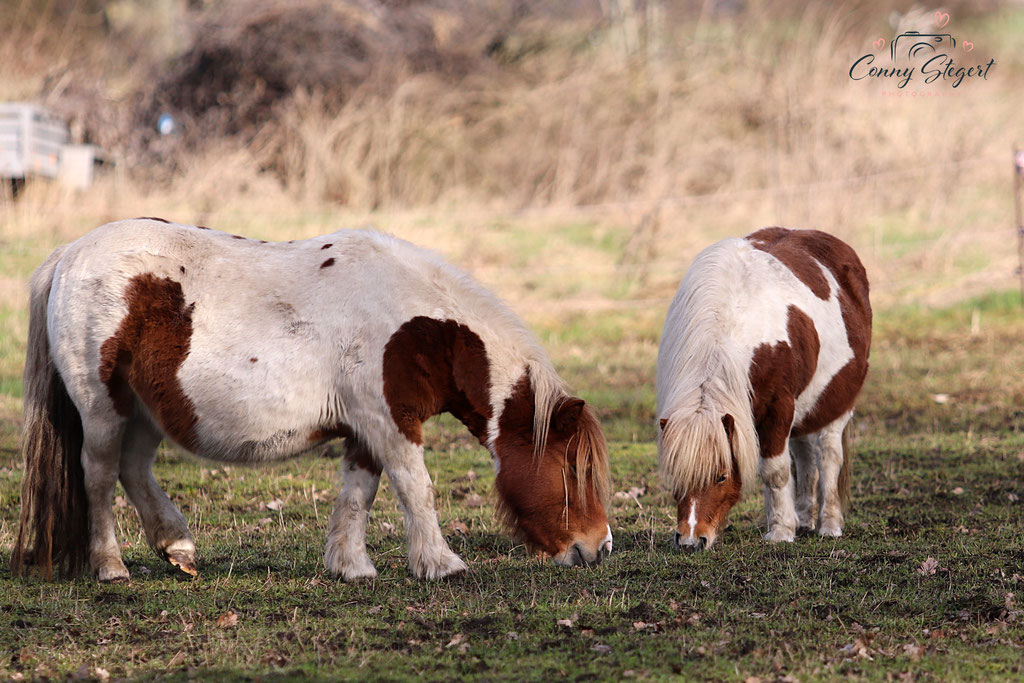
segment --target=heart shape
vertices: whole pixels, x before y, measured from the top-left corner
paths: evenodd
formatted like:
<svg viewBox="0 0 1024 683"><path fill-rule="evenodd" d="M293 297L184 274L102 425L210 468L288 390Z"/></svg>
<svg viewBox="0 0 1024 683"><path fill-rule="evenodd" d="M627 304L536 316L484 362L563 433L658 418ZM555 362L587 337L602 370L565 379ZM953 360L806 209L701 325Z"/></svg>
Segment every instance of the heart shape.
<svg viewBox="0 0 1024 683"><path fill-rule="evenodd" d="M934 16L936 25L940 28L944 27L948 23L950 19L950 15L947 13L939 11L936 11Z"/></svg>
<svg viewBox="0 0 1024 683"><path fill-rule="evenodd" d="M884 38L880 38L873 42L874 49L878 49L883 48L885 44L885 40Z"/></svg>
<svg viewBox="0 0 1024 683"><path fill-rule="evenodd" d="M974 46L973 42L968 41L964 41L962 44L965 51L965 52L969 52L974 49Z"/></svg>

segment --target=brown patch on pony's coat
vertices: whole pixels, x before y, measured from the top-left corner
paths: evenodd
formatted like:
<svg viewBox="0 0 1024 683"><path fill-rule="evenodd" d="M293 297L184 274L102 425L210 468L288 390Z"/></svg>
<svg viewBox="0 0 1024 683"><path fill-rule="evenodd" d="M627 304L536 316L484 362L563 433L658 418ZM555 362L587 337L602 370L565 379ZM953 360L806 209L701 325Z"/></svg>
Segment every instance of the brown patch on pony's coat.
<svg viewBox="0 0 1024 683"><path fill-rule="evenodd" d="M843 241L827 233L815 230L796 230L774 227L760 230L747 237L756 247L772 254L781 261L819 297L827 299L830 292L820 266L826 267L837 281L840 308L853 358L832 378L811 410L798 424L792 426L792 433L797 436L818 431L851 409L862 386L868 370L872 319L867 274L855 251Z"/></svg>
<svg viewBox="0 0 1024 683"><path fill-rule="evenodd" d="M565 395L552 412L545 451L536 457L534 448L535 400L530 374L527 370L517 381L501 412L495 446L500 465L495 486L499 495L497 517L511 533L518 534L529 547L552 555L560 552L569 540L586 531L600 531L602 538L608 521L605 512L609 494L609 478L606 443L593 411L580 399ZM551 510L564 510L567 501L576 512L567 518L550 514Z"/></svg>
<svg viewBox="0 0 1024 683"><path fill-rule="evenodd" d="M198 228L196 229L205 230L211 230L211 228L205 226L199 225L194 227Z"/></svg>
<svg viewBox="0 0 1024 683"><path fill-rule="evenodd" d="M167 435L189 451L195 452L200 445L194 429L198 419L193 402L183 391L177 374L190 349L194 303L186 305L180 282L146 273L134 276L128 284L123 295L129 310L115 334L105 341L100 348L99 377L106 385L116 411L123 416L131 416L133 409L133 393L147 406Z"/></svg>
<svg viewBox="0 0 1024 683"><path fill-rule="evenodd" d="M490 367L483 341L468 327L453 320L440 320L418 315L404 323L390 338L385 346L383 360L383 392L393 419L399 430L408 440L416 444L422 444L421 426L424 421L437 414L448 412L460 420L481 443L486 443L488 421L493 413L490 403Z"/></svg>
<svg viewBox="0 0 1024 683"><path fill-rule="evenodd" d="M830 380L815 405L799 424L794 426L794 434L810 433L819 430L853 408L855 400L864 383L868 371L872 323L872 313L869 297L869 286L865 270L853 250L843 243L833 238L842 248L834 246L830 260L824 262L834 274L840 286L839 301L848 341L854 357Z"/></svg>
<svg viewBox="0 0 1024 683"><path fill-rule="evenodd" d="M801 282L808 286L815 295L823 300L828 300L830 293L830 286L821 269L814 261L808 258L809 255L818 258L820 236L825 235L840 243L838 239L819 231L809 230L794 230L778 227L772 227L759 230L745 237L755 248L769 253L788 267Z"/></svg>
<svg viewBox="0 0 1024 683"><path fill-rule="evenodd" d="M250 363L256 363L258 360L258 358L254 357L250 357L249 360Z"/></svg>
<svg viewBox="0 0 1024 683"><path fill-rule="evenodd" d="M232 233L231 238L234 239L240 239L238 240L247 239L243 236L237 235L233 235Z"/></svg>
<svg viewBox="0 0 1024 683"><path fill-rule="evenodd" d="M811 318L796 306L790 305L787 310L787 324L788 342L781 341L773 345L763 344L755 348L750 368L750 378L752 390L752 412L760 446L761 457L765 458L781 455L791 430L796 398L809 384L817 367L820 341Z"/></svg>
<svg viewBox="0 0 1024 683"><path fill-rule="evenodd" d="M140 217L135 220L150 220L159 222L169 224L172 222L165 219L157 217Z"/></svg>
<svg viewBox="0 0 1024 683"><path fill-rule="evenodd" d="M321 247L321 250L325 250L332 247L334 245L331 243L327 243Z"/></svg>
<svg viewBox="0 0 1024 683"><path fill-rule="evenodd" d="M346 438L344 457L350 470L358 468L365 470L379 476L382 470L371 452L361 441L354 437Z"/></svg>
<svg viewBox="0 0 1024 683"><path fill-rule="evenodd" d="M331 257L326 260L320 265L320 269L322 269L328 267L333 266L335 262L335 258Z"/></svg>
<svg viewBox="0 0 1024 683"><path fill-rule="evenodd" d="M11 558L11 573L22 576L33 570L43 579L51 579L55 568L62 576L77 576L87 566L89 533L88 524L88 504L81 461L83 431L81 418L51 360L46 325L46 315L54 271L65 247L59 247L34 273L31 283L30 314L24 382L24 425L22 449L24 468L19 527Z"/></svg>

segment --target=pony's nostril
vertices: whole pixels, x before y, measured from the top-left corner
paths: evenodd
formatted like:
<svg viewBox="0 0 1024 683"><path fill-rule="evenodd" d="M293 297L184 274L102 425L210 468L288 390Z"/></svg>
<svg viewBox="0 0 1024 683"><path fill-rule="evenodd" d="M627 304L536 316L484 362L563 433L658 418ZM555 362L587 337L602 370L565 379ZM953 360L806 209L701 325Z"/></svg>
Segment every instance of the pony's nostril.
<svg viewBox="0 0 1024 683"><path fill-rule="evenodd" d="M681 548L681 540L682 536L678 530L674 530L674 535L673 542L676 548Z"/></svg>
<svg viewBox="0 0 1024 683"><path fill-rule="evenodd" d="M698 550L703 550L707 547L708 543L708 538L705 536L700 536L698 540L697 547Z"/></svg>

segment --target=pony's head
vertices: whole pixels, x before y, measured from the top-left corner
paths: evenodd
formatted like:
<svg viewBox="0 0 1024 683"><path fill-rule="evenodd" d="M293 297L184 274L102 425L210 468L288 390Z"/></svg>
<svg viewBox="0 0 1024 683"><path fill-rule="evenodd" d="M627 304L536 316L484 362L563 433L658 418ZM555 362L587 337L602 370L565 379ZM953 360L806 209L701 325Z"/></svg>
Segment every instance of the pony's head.
<svg viewBox="0 0 1024 683"><path fill-rule="evenodd" d="M499 464L496 482L499 518L533 550L551 557L555 563L566 566L597 564L612 551L612 539L605 509L608 500L609 474L605 439L592 410L583 400L562 395L536 401L528 373L516 385L499 419L499 433L494 445Z"/></svg>
<svg viewBox="0 0 1024 683"><path fill-rule="evenodd" d="M727 413L718 420L661 418L662 469L672 472L673 490L677 505L677 523L673 544L679 550L703 550L711 547L715 542L730 510L740 498L745 487L749 487L756 476L740 453L750 447L741 430L737 430L733 417ZM665 457L669 443L676 458Z"/></svg>

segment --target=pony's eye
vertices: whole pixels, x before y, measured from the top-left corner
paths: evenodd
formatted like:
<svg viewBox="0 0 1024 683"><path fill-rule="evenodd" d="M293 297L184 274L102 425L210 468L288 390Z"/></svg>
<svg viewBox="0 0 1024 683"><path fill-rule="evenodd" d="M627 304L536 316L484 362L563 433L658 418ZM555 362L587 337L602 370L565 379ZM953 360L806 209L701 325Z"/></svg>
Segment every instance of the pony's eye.
<svg viewBox="0 0 1024 683"><path fill-rule="evenodd" d="M719 477L717 481L717 484L722 484L726 481L726 477L727 476L723 475Z"/></svg>
<svg viewBox="0 0 1024 683"><path fill-rule="evenodd" d="M576 476L577 474L577 468L575 464L571 464L573 465L569 465L569 467L573 475Z"/></svg>

